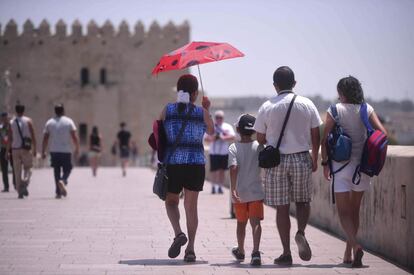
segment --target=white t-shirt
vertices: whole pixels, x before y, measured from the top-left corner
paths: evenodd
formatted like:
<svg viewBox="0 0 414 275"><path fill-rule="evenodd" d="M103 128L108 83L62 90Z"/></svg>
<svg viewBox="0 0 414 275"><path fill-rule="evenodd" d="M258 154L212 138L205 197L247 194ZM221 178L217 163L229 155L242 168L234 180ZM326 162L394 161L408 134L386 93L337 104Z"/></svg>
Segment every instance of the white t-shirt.
<svg viewBox="0 0 414 275"><path fill-rule="evenodd" d="M263 186L261 182L259 165L258 160L258 155L263 147L256 141L248 143L239 143L241 142L234 143L229 146L229 158L228 163L229 167L234 165L238 167L238 172L236 184L236 189L240 198L241 202L250 202L264 199L264 195Z"/></svg>
<svg viewBox="0 0 414 275"><path fill-rule="evenodd" d="M211 143L209 153L212 155L228 155L229 151L228 152L229 142L220 139ZM216 124L215 127L215 134L220 133L218 134L229 136L235 136L235 133L233 128L230 124L223 122L220 126Z"/></svg>
<svg viewBox="0 0 414 275"><path fill-rule="evenodd" d="M72 119L63 115L62 117L55 117L50 119L46 122L44 132L49 134L49 152L72 153L71 132L76 131L76 127Z"/></svg>
<svg viewBox="0 0 414 275"><path fill-rule="evenodd" d="M22 141L21 136L18 129L16 121L18 122L20 127L21 131L23 137L31 137L29 126L29 124L30 118L26 117L27 116L24 116L20 117L16 117L10 121L11 128L13 137L13 140L11 145L13 149L17 149L22 148Z"/></svg>
<svg viewBox="0 0 414 275"><path fill-rule="evenodd" d="M312 148L311 133L311 129L314 128L319 127L322 123L319 113L312 101L307 98L298 95L296 98L291 111L279 149L281 154L291 154L310 150ZM259 133L266 134L267 144L276 147L283 124L286 115L291 101L294 95L293 93L288 93L275 96L266 101L259 109L254 127L255 131Z"/></svg>
<svg viewBox="0 0 414 275"><path fill-rule="evenodd" d="M338 103L336 106L337 111L340 125L343 129L345 133L351 137L352 143L351 158L349 160L359 162L361 158L363 149L367 136L367 131L360 117L360 109L361 105L357 104L351 104ZM367 104L368 118L375 111L371 105ZM333 118L330 108L327 111L332 118Z"/></svg>

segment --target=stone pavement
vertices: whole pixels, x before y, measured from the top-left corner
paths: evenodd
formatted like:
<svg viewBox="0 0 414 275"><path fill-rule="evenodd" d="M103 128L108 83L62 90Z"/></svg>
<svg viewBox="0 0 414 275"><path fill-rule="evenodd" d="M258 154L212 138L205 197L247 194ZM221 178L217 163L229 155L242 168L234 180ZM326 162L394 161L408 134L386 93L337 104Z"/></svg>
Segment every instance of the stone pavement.
<svg viewBox="0 0 414 275"><path fill-rule="evenodd" d="M285 268L273 265L273 259L281 254L281 246L275 226L275 210L266 206L261 246L263 266L259 268L252 268L246 263L239 264L234 262L230 252L236 241L235 233L236 221L228 218L228 192L223 195L210 195L210 184L205 184L205 191L200 194L199 205L199 228L196 243L197 263L187 264L182 261L183 253L176 259L168 259L167 252L173 236L162 202L152 194L153 171L143 168L130 169L126 178L122 178L120 169L110 168L100 169L97 179L92 177L89 169L75 168L70 179L67 198L60 200L54 199L54 188L51 169L35 170L30 188L30 197L24 200L16 200L16 193L0 194L0 274L34 275L39 274L108 274L298 274L408 274L403 270L366 251L364 259L365 269L352 269L340 263L345 242L309 226L307 232L308 239L313 251L313 259L309 262L304 262L299 259L296 246L292 238L293 267ZM247 229L246 250L250 252L252 245L250 227ZM292 222L292 231L296 230L296 223ZM183 229L185 216L182 215Z"/></svg>

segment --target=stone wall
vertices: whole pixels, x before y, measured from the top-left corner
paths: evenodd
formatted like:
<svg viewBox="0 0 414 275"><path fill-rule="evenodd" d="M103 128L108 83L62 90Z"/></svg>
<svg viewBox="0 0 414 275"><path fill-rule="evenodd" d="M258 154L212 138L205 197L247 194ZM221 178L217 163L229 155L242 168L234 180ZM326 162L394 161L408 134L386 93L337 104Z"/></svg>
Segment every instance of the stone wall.
<svg viewBox="0 0 414 275"><path fill-rule="evenodd" d="M358 239L365 248L373 252L414 271L414 150L414 146L389 146L386 163L379 177L374 177L369 191L365 193L360 211L360 229L358 235ZM330 183L324 179L321 167L313 175L313 199L311 206L310 224L342 238L345 236L339 221L335 205L330 202ZM226 187L229 183L230 178L226 177ZM291 214L295 213L292 203ZM211 191L206 188L206 192Z"/></svg>
<svg viewBox="0 0 414 275"><path fill-rule="evenodd" d="M364 247L397 263L414 270L414 180L414 146L389 146L387 159L384 167L379 177L374 177L369 191L364 194L360 215L360 229L358 235L358 239ZM330 202L330 183L323 178L322 168L313 174L314 188L310 223L343 238L345 236L339 221L335 205Z"/></svg>
<svg viewBox="0 0 414 275"><path fill-rule="evenodd" d="M53 115L53 104L61 102L65 104L67 115L73 118L77 125L86 124L88 137L94 125L98 126L103 137L105 149L103 156L103 162L108 164L110 159L110 146L115 141L120 121L125 121L139 147L141 153L149 149L146 140L152 129L152 120L159 116L163 105L175 97L174 87L179 76L188 70L163 73L158 76L152 76L151 72L161 56L189 42L189 26L187 22L177 26L171 23L162 27L154 21L146 31L140 21L134 27L134 31L130 32L128 24L123 21L117 29L108 20L100 27L92 19L86 27L87 33L83 32L82 26L77 20L72 24L70 33L68 33L66 24L62 21L57 22L53 33L47 21L43 20L37 28L28 19L20 33L15 22L11 20L0 33L0 73L9 70L13 93L11 99L12 108L18 99L26 106L26 114L33 118L37 136L40 145L43 127L47 119ZM81 72L83 68L88 71L88 83L82 83ZM82 146L83 153L88 150L86 144ZM101 75L105 70L105 81L103 81Z"/></svg>

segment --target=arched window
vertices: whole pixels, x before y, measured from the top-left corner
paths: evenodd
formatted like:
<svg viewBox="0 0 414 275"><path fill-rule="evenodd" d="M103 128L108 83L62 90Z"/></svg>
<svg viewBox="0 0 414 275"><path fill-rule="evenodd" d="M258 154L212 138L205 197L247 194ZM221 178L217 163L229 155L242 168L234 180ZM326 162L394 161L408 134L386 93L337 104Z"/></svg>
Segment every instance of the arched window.
<svg viewBox="0 0 414 275"><path fill-rule="evenodd" d="M83 67L81 70L80 75L81 85L82 87L88 84L89 84L89 72L88 68Z"/></svg>
<svg viewBox="0 0 414 275"><path fill-rule="evenodd" d="M105 85L107 82L107 72L105 68L101 68L100 71L100 84Z"/></svg>

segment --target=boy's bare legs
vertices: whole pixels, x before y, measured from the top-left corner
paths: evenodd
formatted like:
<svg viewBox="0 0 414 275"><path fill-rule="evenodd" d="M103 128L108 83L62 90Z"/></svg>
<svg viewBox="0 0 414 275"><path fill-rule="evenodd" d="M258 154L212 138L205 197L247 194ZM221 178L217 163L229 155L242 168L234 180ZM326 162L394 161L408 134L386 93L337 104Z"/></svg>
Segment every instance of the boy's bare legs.
<svg viewBox="0 0 414 275"><path fill-rule="evenodd" d="M186 252L190 252L188 251L194 252L194 245L196 233L198 225L198 210L197 208L199 191L192 191L185 189L184 192L184 206L186 214L187 225L188 239L188 244L186 250ZM179 199L178 196L177 194L177 199Z"/></svg>
<svg viewBox="0 0 414 275"><path fill-rule="evenodd" d="M167 193L167 196L165 201L165 205L168 217L173 228L175 237L176 236L182 232L179 221L180 219L180 214L178 206L179 202L179 195L177 194L171 193Z"/></svg>
<svg viewBox="0 0 414 275"><path fill-rule="evenodd" d="M260 242L262 230L259 218L250 218L250 223L252 228L253 242L253 252L259 251Z"/></svg>
<svg viewBox="0 0 414 275"><path fill-rule="evenodd" d="M244 246L246 230L247 220L246 222L242 222L238 221L237 223L237 227L236 231L237 235L238 248L240 252L240 253L245 254Z"/></svg>
<svg viewBox="0 0 414 275"><path fill-rule="evenodd" d="M280 205L276 206L277 211L276 214L276 222L283 248L283 255L291 255L290 244L290 230L291 226L289 214L289 204L285 205Z"/></svg>

